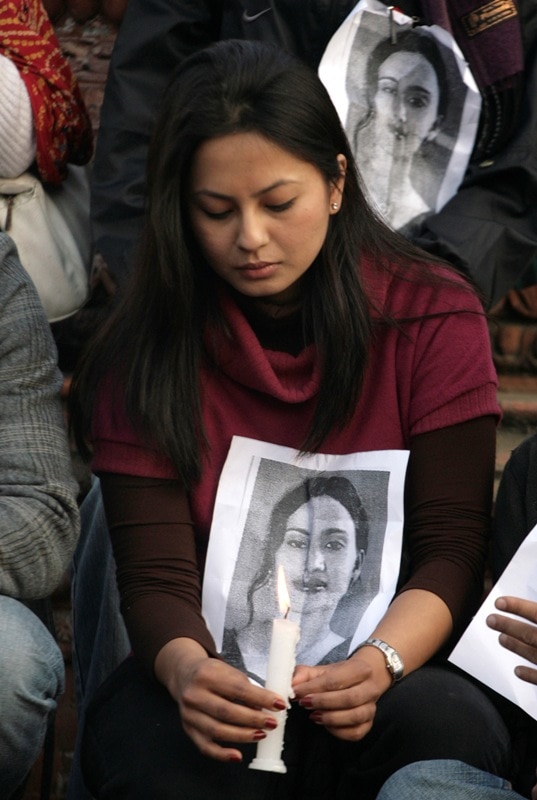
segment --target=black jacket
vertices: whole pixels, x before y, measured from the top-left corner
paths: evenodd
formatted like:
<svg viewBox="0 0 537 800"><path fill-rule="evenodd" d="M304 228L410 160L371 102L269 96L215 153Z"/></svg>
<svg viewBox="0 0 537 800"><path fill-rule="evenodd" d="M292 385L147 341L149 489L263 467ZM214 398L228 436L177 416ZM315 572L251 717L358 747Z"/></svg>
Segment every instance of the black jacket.
<svg viewBox="0 0 537 800"><path fill-rule="evenodd" d="M283 46L316 68L331 37L355 5L357 0L130 0L115 43L101 114L95 159L92 198L92 218L95 244L115 277L123 284L132 272L132 255L143 211L145 163L149 137L163 91L175 66L189 53L222 38L256 38ZM493 158L473 160L460 190L439 213L428 218L416 242L430 252L445 257L473 278L491 305L512 288L528 266L537 250L537 0L521 0L521 19L524 38L526 68L522 102L513 101L509 121L516 118L515 133ZM425 22L432 22L420 16L421 6L417 0L402 0L397 7ZM506 115L498 114L497 124L503 124Z"/></svg>

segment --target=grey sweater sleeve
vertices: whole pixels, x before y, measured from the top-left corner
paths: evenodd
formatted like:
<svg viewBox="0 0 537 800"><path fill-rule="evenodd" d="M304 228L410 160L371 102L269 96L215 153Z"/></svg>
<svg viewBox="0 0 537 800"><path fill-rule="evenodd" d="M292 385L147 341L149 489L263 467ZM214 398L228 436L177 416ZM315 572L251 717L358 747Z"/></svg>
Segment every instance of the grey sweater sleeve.
<svg viewBox="0 0 537 800"><path fill-rule="evenodd" d="M47 596L59 583L70 560L79 531L77 484L72 473L66 430L59 394L61 375L57 368L56 351L47 320L33 284L21 266L15 249L9 237L0 232L0 593L22 599Z"/></svg>

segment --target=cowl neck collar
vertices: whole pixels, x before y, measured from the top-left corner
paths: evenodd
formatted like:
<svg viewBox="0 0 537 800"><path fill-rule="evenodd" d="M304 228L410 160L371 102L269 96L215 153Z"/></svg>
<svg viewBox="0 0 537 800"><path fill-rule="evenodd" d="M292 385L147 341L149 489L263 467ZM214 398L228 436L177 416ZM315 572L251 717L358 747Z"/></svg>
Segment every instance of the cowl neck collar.
<svg viewBox="0 0 537 800"><path fill-rule="evenodd" d="M318 393L320 382L320 369L314 344L306 345L295 354L263 347L254 327L257 314L249 314L250 320L227 289L221 288L219 292L219 303L227 331L217 334L206 332L205 345L210 358L218 369L235 382L284 402L297 403L310 399ZM283 318L280 325L289 329L289 349L293 350L298 338L296 320ZM266 326L277 328L280 322L268 319Z"/></svg>

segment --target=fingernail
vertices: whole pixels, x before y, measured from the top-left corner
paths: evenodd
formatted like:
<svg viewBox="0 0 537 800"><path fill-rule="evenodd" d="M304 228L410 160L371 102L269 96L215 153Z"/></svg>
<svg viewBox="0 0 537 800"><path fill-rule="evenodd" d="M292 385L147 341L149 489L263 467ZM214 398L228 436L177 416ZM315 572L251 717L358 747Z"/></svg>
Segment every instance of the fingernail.
<svg viewBox="0 0 537 800"><path fill-rule="evenodd" d="M313 706L313 702L311 696L306 696L299 700L299 705L305 708L312 708Z"/></svg>
<svg viewBox="0 0 537 800"><path fill-rule="evenodd" d="M242 756L238 754L233 753L228 756L228 761L237 762L241 762L242 760Z"/></svg>
<svg viewBox="0 0 537 800"><path fill-rule="evenodd" d="M273 708L276 710L280 710L278 711L284 710L288 707L287 706L285 702L281 700L275 700L273 704Z"/></svg>
<svg viewBox="0 0 537 800"><path fill-rule="evenodd" d="M496 616L492 614L487 617L486 622L488 626L493 627L496 625Z"/></svg>
<svg viewBox="0 0 537 800"><path fill-rule="evenodd" d="M505 599L502 597L496 599L495 604L496 607L501 610L505 610L507 604L506 603Z"/></svg>
<svg viewBox="0 0 537 800"><path fill-rule="evenodd" d="M277 728L278 726L278 722L272 718L268 718L265 720L264 727L269 730L273 730Z"/></svg>
<svg viewBox="0 0 537 800"><path fill-rule="evenodd" d="M322 712L318 711L311 712L310 717L311 721L318 724L322 724Z"/></svg>
<svg viewBox="0 0 537 800"><path fill-rule="evenodd" d="M261 730L256 730L251 738L255 741L259 741L266 738L267 733Z"/></svg>

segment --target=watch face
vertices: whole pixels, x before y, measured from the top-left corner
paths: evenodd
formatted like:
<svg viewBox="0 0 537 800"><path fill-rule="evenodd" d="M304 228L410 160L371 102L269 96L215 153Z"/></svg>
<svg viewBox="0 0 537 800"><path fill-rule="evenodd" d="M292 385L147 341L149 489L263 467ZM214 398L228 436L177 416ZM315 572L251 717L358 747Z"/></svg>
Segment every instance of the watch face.
<svg viewBox="0 0 537 800"><path fill-rule="evenodd" d="M382 651L385 657L387 668L391 674L394 682L398 681L403 677L404 669L404 664L400 656L397 651L385 642L376 638L371 638L362 643L359 647L370 645L376 647Z"/></svg>
<svg viewBox="0 0 537 800"><path fill-rule="evenodd" d="M383 642L379 647L384 653L386 658L387 666L392 675L394 680L401 679L404 669L403 661L395 649Z"/></svg>
<svg viewBox="0 0 537 800"><path fill-rule="evenodd" d="M389 668L395 680L399 679L402 676L404 668L403 663L401 659L397 653L393 652L394 653L389 654L388 657Z"/></svg>

